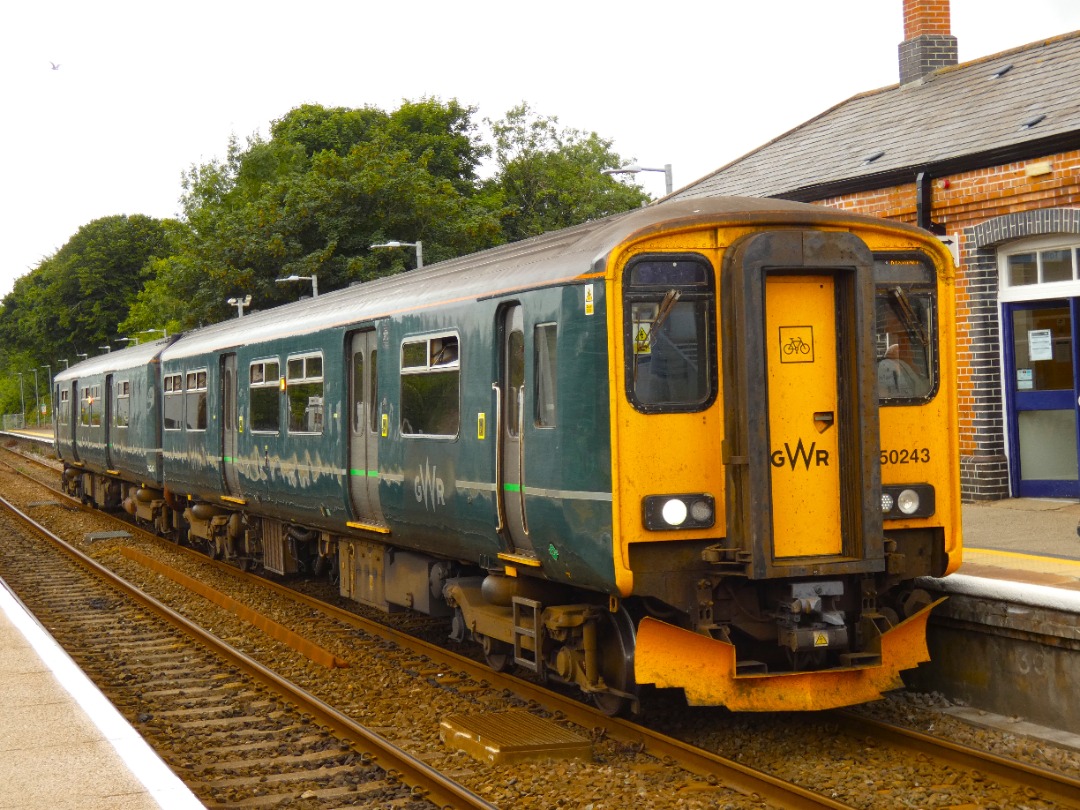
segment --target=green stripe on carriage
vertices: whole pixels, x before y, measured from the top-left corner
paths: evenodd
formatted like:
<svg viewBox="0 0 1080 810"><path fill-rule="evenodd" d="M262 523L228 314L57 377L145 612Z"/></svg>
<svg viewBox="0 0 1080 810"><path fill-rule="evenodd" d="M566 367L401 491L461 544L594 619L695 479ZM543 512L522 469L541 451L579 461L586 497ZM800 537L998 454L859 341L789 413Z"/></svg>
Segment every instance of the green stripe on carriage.
<svg viewBox="0 0 1080 810"><path fill-rule="evenodd" d="M350 469L349 473L351 476L366 477L371 477L376 478L380 476L378 470L370 470Z"/></svg>
<svg viewBox="0 0 1080 810"><path fill-rule="evenodd" d="M510 492L521 492L521 484L506 483L504 486L504 490Z"/></svg>
<svg viewBox="0 0 1080 810"><path fill-rule="evenodd" d="M232 463L234 462L234 458L225 456L222 460L226 463Z"/></svg>

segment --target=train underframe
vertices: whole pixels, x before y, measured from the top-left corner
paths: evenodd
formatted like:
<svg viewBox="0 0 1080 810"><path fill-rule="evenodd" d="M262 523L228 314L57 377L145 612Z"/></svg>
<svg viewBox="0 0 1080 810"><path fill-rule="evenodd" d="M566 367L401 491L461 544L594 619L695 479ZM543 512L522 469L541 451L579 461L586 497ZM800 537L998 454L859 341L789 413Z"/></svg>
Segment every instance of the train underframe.
<svg viewBox="0 0 1080 810"><path fill-rule="evenodd" d="M638 709L639 681L683 688L690 703L720 703L746 710L829 707L808 693L803 703L787 704L794 679L772 690L785 696L774 706L765 682L778 676L848 673L837 679L835 705L853 703L848 693L869 669L915 666L925 648L925 618L931 599L909 582L943 568L939 538L932 532L914 532L890 538L887 571L873 575L753 581L717 566L707 546L657 547L665 563L647 553L637 556L638 587L652 597L622 600L537 578L516 576L389 545L379 540L345 537L174 495L170 490L141 486L69 466L63 476L65 491L104 510L123 510L148 529L246 569L260 569L280 575L325 573L337 580L340 595L388 613L407 610L450 619L452 640L479 643L489 666L500 672L517 666L543 682L575 685L608 714ZM873 681L859 700L874 698L877 690L900 686L895 674ZM685 676L669 677L672 660L694 659L699 667ZM921 616L923 625L896 632L909 618ZM716 682L744 680L735 693Z"/></svg>

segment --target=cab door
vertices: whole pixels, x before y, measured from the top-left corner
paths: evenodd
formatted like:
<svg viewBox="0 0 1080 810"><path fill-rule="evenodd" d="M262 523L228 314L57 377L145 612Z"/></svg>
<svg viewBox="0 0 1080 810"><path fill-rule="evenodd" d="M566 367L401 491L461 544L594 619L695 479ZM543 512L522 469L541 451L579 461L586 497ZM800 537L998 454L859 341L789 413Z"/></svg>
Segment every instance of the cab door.
<svg viewBox="0 0 1080 810"><path fill-rule="evenodd" d="M352 333L347 337L348 371L349 376L348 393L349 437L348 448L349 497L354 520L349 522L350 526L383 533L387 531L379 499L378 444L381 429L378 382L378 355L375 329L366 329Z"/></svg>

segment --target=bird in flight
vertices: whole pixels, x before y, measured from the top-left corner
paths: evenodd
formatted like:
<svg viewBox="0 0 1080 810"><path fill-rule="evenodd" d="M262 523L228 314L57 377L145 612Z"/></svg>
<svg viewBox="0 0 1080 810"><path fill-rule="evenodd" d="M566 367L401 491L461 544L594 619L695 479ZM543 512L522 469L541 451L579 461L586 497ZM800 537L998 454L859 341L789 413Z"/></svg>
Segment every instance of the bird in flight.
<svg viewBox="0 0 1080 810"><path fill-rule="evenodd" d="M59 70L60 66L58 63L53 62L49 61L53 71Z"/></svg>

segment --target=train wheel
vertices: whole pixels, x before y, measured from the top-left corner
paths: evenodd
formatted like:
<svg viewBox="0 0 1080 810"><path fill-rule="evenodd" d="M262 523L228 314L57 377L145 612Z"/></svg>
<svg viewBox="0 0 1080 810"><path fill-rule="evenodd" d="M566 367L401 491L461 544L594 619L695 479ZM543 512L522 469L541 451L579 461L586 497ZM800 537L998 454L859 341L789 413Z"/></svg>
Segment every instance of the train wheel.
<svg viewBox="0 0 1080 810"><path fill-rule="evenodd" d="M481 645L487 665L496 672L506 672L513 668L514 664L513 657L513 647L507 643L486 635L481 637Z"/></svg>
<svg viewBox="0 0 1080 810"><path fill-rule="evenodd" d="M637 688L633 674L633 664L635 641L634 624L625 609L620 607L617 613L605 613L598 630L601 675L605 684L619 692L637 696ZM629 709L634 699L609 692L593 692L590 698L600 711L609 716L624 715Z"/></svg>

